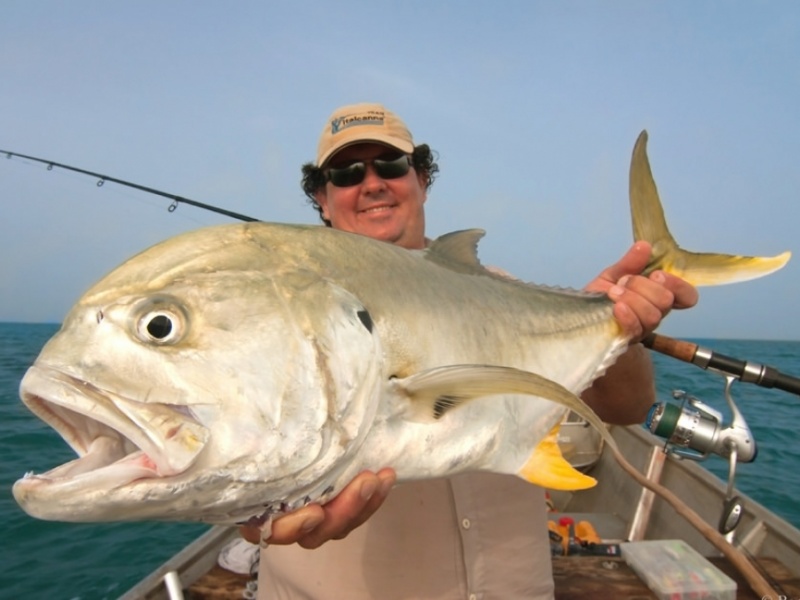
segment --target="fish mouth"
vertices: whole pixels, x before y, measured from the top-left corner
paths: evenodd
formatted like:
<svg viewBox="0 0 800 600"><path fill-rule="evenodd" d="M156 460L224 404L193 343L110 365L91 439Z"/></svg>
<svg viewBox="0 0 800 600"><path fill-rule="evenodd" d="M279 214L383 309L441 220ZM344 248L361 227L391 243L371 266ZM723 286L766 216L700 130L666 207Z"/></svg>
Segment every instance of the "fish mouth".
<svg viewBox="0 0 800 600"><path fill-rule="evenodd" d="M17 484L28 488L45 485L51 487L77 489L115 488L145 479L174 477L184 472L194 463L208 439L208 430L193 418L188 407L131 400L53 368L36 365L28 370L20 385L20 394L27 407L59 433L78 455L76 459L41 474L28 473Z"/></svg>

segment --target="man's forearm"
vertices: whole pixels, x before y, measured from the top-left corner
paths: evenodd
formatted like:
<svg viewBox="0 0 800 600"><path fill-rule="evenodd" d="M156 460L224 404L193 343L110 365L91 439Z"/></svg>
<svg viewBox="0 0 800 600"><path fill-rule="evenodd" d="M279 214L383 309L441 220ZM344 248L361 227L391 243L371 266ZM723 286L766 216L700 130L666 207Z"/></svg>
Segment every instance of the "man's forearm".
<svg viewBox="0 0 800 600"><path fill-rule="evenodd" d="M594 382L592 386L582 394L582 399L607 423L626 425L643 422L651 405L655 402L655 387L653 365L648 351L640 344L633 344L605 374Z"/></svg>

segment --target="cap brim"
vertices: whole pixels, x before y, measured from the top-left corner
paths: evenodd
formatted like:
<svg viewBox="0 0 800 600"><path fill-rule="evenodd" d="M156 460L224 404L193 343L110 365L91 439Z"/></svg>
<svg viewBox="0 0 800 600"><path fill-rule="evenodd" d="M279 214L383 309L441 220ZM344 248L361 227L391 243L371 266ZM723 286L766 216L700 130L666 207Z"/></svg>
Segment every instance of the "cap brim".
<svg viewBox="0 0 800 600"><path fill-rule="evenodd" d="M362 137L360 136L354 139L341 142L328 151L318 159L318 165L320 168L324 167L330 158L343 149L357 144L368 143L377 143L385 145L398 150L407 154L413 153L414 149L414 145L406 141L393 136L386 136L374 135L376 136Z"/></svg>

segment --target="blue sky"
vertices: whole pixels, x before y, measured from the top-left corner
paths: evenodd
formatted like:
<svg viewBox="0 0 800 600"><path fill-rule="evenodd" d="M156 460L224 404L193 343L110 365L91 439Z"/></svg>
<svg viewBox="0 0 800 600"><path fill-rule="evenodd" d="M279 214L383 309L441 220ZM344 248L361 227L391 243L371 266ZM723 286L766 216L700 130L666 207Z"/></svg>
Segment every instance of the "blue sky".
<svg viewBox="0 0 800 600"><path fill-rule="evenodd" d="M800 184L800 4L793 2L510 1L296 2L87 1L5 0L0 31L0 148L93 170L275 222L317 222L299 187L299 165L312 159L324 120L337 105L363 101L381 102L404 117L418 142L427 142L438 152L441 171L428 199L428 232L432 237L456 229L479 227L488 231L480 247L481 260L538 283L579 287L620 256L632 242L626 190L630 153L639 131L648 129L650 159L672 231L682 246L694 250L767 255L800 250L797 238ZM167 200L110 184L98 188L93 179L17 159L0 160L0 321L59 321L88 286L134 252L182 231L229 220L185 205L169 214ZM800 267L796 257L782 272L754 282L701 290L699 307L671 315L661 330L675 336L800 339L796 300L800 294Z"/></svg>

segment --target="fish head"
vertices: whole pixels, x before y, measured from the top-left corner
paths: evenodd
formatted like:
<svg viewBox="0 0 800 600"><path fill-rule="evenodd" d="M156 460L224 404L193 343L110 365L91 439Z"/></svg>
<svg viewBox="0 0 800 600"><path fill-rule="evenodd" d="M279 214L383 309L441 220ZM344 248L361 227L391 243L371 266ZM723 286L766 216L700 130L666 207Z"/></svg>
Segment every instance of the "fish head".
<svg viewBox="0 0 800 600"><path fill-rule="evenodd" d="M327 488L321 474L330 472L362 442L377 409L381 351L379 340L365 307L351 293L296 265L267 260L245 244L239 249L221 246L190 268L171 268L170 275L157 275L165 248L141 255L103 279L78 302L22 380L20 391L23 402L62 436L79 458L41 475L28 474L13 486L16 500L30 515L50 520L87 521L158 519L233 522L251 517L265 506L284 503L293 490Z"/></svg>

